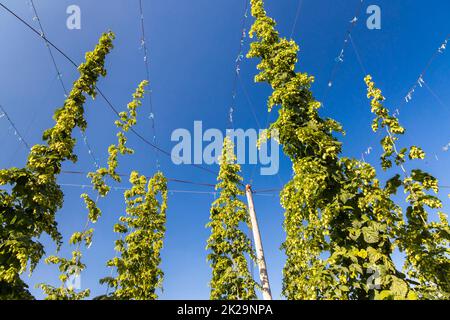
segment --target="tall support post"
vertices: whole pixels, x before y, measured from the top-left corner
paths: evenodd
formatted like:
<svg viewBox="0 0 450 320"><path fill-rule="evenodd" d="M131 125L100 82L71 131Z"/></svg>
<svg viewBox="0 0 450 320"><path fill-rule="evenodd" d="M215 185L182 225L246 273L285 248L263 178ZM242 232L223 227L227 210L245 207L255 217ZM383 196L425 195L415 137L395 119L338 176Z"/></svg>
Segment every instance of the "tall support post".
<svg viewBox="0 0 450 320"><path fill-rule="evenodd" d="M259 269L260 279L262 288L262 292L264 300L272 300L272 297L269 280L267 269L262 242L255 210L253 198L253 193L250 185L246 185L246 194L248 203L248 207L251 220L252 229L254 240L256 252L257 262Z"/></svg>

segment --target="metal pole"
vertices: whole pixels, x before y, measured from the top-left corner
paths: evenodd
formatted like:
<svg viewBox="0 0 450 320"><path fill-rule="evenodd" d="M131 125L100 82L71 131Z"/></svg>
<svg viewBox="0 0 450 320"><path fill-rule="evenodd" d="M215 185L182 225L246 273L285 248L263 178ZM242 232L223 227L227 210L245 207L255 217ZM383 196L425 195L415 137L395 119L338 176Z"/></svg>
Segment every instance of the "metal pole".
<svg viewBox="0 0 450 320"><path fill-rule="evenodd" d="M250 216L256 252L257 262L259 269L261 285L262 285L262 292L264 300L272 300L272 296L270 286L266 263L264 256L264 252L263 248L257 219L253 199L253 193L250 185L246 185L246 194L248 203L248 207Z"/></svg>

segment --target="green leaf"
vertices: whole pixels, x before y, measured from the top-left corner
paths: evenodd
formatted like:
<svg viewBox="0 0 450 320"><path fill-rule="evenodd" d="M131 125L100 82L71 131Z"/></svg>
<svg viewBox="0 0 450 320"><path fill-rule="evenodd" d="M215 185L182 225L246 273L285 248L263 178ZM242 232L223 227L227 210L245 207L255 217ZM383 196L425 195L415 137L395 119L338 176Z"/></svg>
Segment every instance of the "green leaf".
<svg viewBox="0 0 450 320"><path fill-rule="evenodd" d="M378 231L371 227L363 227L362 230L363 235L365 242L369 243L370 244L377 243L379 240L379 235Z"/></svg>

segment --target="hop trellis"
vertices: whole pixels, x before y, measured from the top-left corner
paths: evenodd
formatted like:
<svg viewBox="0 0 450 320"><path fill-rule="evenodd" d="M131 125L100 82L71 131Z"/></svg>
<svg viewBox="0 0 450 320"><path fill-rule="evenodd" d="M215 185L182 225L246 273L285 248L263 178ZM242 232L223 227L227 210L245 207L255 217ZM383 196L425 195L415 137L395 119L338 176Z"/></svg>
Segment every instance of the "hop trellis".
<svg viewBox="0 0 450 320"><path fill-rule="evenodd" d="M287 239L284 246L289 258L285 268L284 293L289 298L406 298L411 299L419 297L443 298L447 296L445 265L445 244L448 239L440 237L441 232L433 233L425 240L435 255L425 255L417 245L421 239L418 232L411 223L397 229L400 209L389 197L402 185L407 192L411 206L407 211L416 224L427 230L447 230L448 224L445 214L439 213L439 223L428 224L425 207L440 209L440 201L427 192L437 192L437 180L425 172L414 170L409 173L404 166L405 159L420 160L426 156L419 147L397 149L397 134L404 134L398 120L399 108L391 117L381 103L384 99L370 78L366 78L376 119L373 129L378 129L377 125L386 128L388 134L383 140L382 167L387 170L395 164L400 166L405 175L404 180L394 176L385 187L380 187L375 171L368 163L340 157L341 144L330 133L343 131L338 123L329 119L321 119L316 111L322 105L313 99L310 90L311 79L307 74L295 73L293 68L284 69L266 57L284 58L287 66L294 67L297 60L293 58L298 49L295 42L280 38L275 28L275 23L265 14L262 0L252 0L252 11L256 21L252 30L259 38L252 46L249 56L263 58L257 80L269 82L275 90L268 101L272 109L279 105L281 117L271 126L285 131L282 137L285 153L293 159L294 178L282 191L282 203L286 210L286 223ZM54 182L54 175L61 173L60 166L63 160L75 160L76 156L53 147L59 142L58 131L50 129L44 136L50 147L35 146L31 156L31 170L0 170L0 184L18 183L19 178L27 177L34 188L34 169L37 173L38 185L48 184L53 195L59 196L59 185ZM126 193L131 210L156 212L154 218L165 216L168 189L166 178L159 174L152 179L145 191L146 178L136 172L131 175L132 188ZM162 220L156 235L157 250L151 264L137 267L155 270L144 289L119 294L127 286L136 289L142 284L136 274L130 277L129 270L123 267L116 278L111 278L110 284L116 291L112 294L115 298L138 299L156 299L155 289L161 286L162 272L159 268L159 245L165 231ZM245 286L228 285L232 272L215 274L215 288L228 289L212 293L215 299L223 294L231 298L254 297L254 282L245 269L246 262L240 259L240 270L245 273ZM11 281L13 289L20 288L12 297L29 297L25 286L17 276L30 258L33 267L40 258L40 245L31 240L26 245L34 251L27 262L22 255L17 255L17 262L12 273L0 273L0 281ZM391 259L392 249L387 247L388 239L397 237L407 255L407 277L399 277ZM80 260L81 252L76 250L71 259L49 257L49 262L58 264L63 271L61 281L78 274L84 267ZM86 290L77 293L71 288L42 286L50 298L82 299L90 293ZM383 269L381 289L359 286L357 282L374 266ZM115 169L117 151L132 152L125 145L125 135L118 134L119 146L110 149L112 163L106 170L106 174L120 181L120 175ZM83 243L90 247L94 230L87 228L72 235L70 242L77 245ZM59 155L59 162L53 160L56 170L49 174L46 167L40 163L48 149ZM2 190L0 199L9 207L3 213L8 227L16 222L12 216L14 204ZM94 181L92 188L106 195L110 189L102 183L103 173L98 171L90 176ZM85 196L91 222L95 222L100 214L96 201ZM49 231L58 243L59 236L54 225L45 222L38 230ZM76 108L71 116L75 117L78 126L83 130L87 125ZM121 239L120 252L124 260L132 250L125 248L125 243L134 244ZM119 113L121 127L128 129L131 117ZM428 87L423 72L418 79L414 89ZM236 59L236 77L241 73L242 49ZM147 191L151 194L148 199L152 205L142 204L140 199ZM94 80L85 90L94 97L96 89ZM323 251L331 252L330 259L324 261L318 258ZM117 257L111 264L119 270L124 262ZM123 221L132 222L140 216L131 214L132 219L123 216ZM446 49L447 39L437 51L441 55ZM341 51L336 62L343 63L345 51ZM352 219L337 219L341 213L349 214ZM235 109L230 107L229 119L232 124ZM320 269L324 271L320 280L313 272ZM2 111L0 117L12 122L7 113ZM72 150L74 142L66 140L67 149ZM50 45L41 27L39 35ZM411 101L414 91L408 93L405 102ZM157 194L162 195L162 202L156 201L155 184ZM305 271L304 279L298 276L298 269ZM310 224L302 227L299 217ZM127 234L129 230L118 226L118 230ZM24 142L19 132L14 128L20 142ZM55 205L62 205L62 200L56 197ZM371 155L373 148L369 147L364 154ZM305 235L303 240L296 242L299 235ZM356 16L350 23L354 25L358 20ZM149 118L154 121L155 115L150 112ZM156 244L150 234L150 245ZM304 290L314 286L318 291ZM320 220L313 215L321 212ZM146 53L143 62L149 61ZM345 238L335 230L345 233ZM39 201L44 201L43 196L39 195ZM236 100L236 92L231 99Z"/></svg>

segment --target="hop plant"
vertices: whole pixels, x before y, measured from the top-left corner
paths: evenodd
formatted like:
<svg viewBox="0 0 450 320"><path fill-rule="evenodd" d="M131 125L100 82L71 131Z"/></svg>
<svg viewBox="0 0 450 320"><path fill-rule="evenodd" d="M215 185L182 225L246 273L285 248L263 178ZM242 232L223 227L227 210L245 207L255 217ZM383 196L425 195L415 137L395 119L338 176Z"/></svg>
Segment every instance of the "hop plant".
<svg viewBox="0 0 450 320"><path fill-rule="evenodd" d="M77 68L80 74L63 106L54 113L55 126L45 131L43 135L44 144L32 146L25 168L15 168L0 170L0 185L11 185L11 192L0 190L0 223L2 227L0 231L0 299L16 299L33 298L29 292L26 285L19 277L27 268L29 263L31 273L44 254L44 248L38 239L43 233L47 233L56 243L59 249L62 242L62 238L58 230L55 218L56 212L62 207L64 195L56 181L57 176L61 171L62 163L68 160L74 162L78 159L73 151L76 141L73 137L74 128L86 129L83 106L86 100L85 94L95 99L97 78L107 75L104 66L105 59L113 47L114 34L110 32L102 35L94 51L86 53L86 61Z"/></svg>
<svg viewBox="0 0 450 320"><path fill-rule="evenodd" d="M120 222L114 226L114 231L124 236L116 242L116 249L120 256L114 258L108 261L107 265L116 269L118 276L105 278L100 281L103 285L105 283L114 290L110 298L124 300L157 300L157 289L162 287L164 274L160 267L162 250L166 227L167 193L167 181L162 173L158 173L147 182L146 176L140 176L138 172L132 172L130 176L131 189L127 190L124 195L126 202L126 216L119 217Z"/></svg>
<svg viewBox="0 0 450 320"><path fill-rule="evenodd" d="M239 175L240 167L236 162L232 140L227 137L224 141L223 149L220 161L220 170L216 187L221 194L212 205L210 213L210 221L206 226L211 229L211 234L207 242L208 258L212 268L212 278L210 282L211 292L209 297L213 300L244 300L256 298L255 288L256 283L249 271L247 257L255 259L250 240L241 229L241 224L249 224L249 217L247 207L238 197L245 195L241 188L242 179Z"/></svg>

